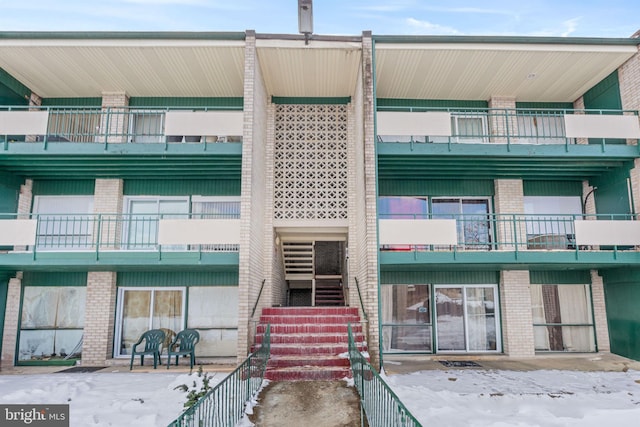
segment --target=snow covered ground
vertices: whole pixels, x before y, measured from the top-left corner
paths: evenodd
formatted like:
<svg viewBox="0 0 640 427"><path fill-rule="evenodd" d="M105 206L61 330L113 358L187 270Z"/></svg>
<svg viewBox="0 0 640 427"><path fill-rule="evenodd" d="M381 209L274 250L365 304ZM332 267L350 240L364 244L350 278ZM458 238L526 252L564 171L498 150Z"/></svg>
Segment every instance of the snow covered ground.
<svg viewBox="0 0 640 427"><path fill-rule="evenodd" d="M604 426L627 427L640 425L640 371L613 372L538 371L526 372L499 370L453 369L448 371L432 370L385 377L393 389L423 425L431 427L539 427ZM20 375L0 375L0 404L38 403L49 404L69 403L72 427L109 426L138 426L142 427L165 426L180 414L185 400L185 393L174 389L178 384L192 385L198 374L152 372L148 373L102 372L95 373L63 373ZM212 373L214 385L225 377L226 373Z"/></svg>

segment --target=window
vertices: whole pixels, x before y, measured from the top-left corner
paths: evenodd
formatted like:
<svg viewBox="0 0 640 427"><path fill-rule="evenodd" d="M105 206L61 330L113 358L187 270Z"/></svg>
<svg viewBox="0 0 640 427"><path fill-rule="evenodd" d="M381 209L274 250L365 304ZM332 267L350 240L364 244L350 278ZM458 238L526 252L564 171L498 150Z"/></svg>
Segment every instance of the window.
<svg viewBox="0 0 640 427"><path fill-rule="evenodd" d="M535 349L539 351L584 352L595 352L594 327L591 306L591 294L589 285L548 285L532 284L530 287L531 291Z"/></svg>
<svg viewBox="0 0 640 427"><path fill-rule="evenodd" d="M467 112L451 112L451 127L452 135L450 139L447 137L429 137L429 142L440 143L446 143L450 141L457 143L481 143L488 142L489 133L487 123L487 113L482 111L471 111Z"/></svg>
<svg viewBox="0 0 640 427"><path fill-rule="evenodd" d="M125 218L126 225L123 229L124 236L123 241L123 247L130 249L144 250L155 249L157 245L158 222L160 218L187 218L189 211L189 202L187 197L172 197L143 196L139 197L129 197L125 199L126 213L128 214ZM181 247L175 247L174 249L185 248Z"/></svg>
<svg viewBox="0 0 640 427"><path fill-rule="evenodd" d="M93 210L93 196L35 196L34 201L33 213L37 215L38 223L36 241L37 250L77 250L90 249L93 244L93 232L95 224L95 217L91 214Z"/></svg>
<svg viewBox="0 0 640 427"><path fill-rule="evenodd" d="M424 197L418 197L401 196L397 197L380 197L378 201L378 209L380 219L423 219L428 217L428 200ZM410 250L413 248L409 245L383 245L381 249L386 250Z"/></svg>
<svg viewBox="0 0 640 427"><path fill-rule="evenodd" d="M184 315L185 311L185 288L120 288L118 294L118 319L116 344L114 348L114 356L124 356L129 355L133 344L138 340L142 333L150 329L163 329L166 335L165 346L171 341L180 330L184 329L185 321Z"/></svg>
<svg viewBox="0 0 640 427"><path fill-rule="evenodd" d="M240 218L240 201L238 197L205 197L193 196L191 205L192 213L192 218L197 219L236 219ZM200 245L200 250L205 251L238 251L240 245L234 244L212 244L210 245Z"/></svg>
<svg viewBox="0 0 640 427"><path fill-rule="evenodd" d="M580 196L524 196L524 203L526 221L527 243L528 249L573 249L575 240L574 225L575 219L582 219L582 205Z"/></svg>
<svg viewBox="0 0 640 427"><path fill-rule="evenodd" d="M491 246L491 228L489 203L489 199L455 198L432 198L432 218L439 219L451 218L456 219L459 247L469 250L488 250Z"/></svg>
<svg viewBox="0 0 640 427"><path fill-rule="evenodd" d="M155 143L164 142L164 112L155 110L132 110L130 114L129 132L130 136L130 142L143 143Z"/></svg>
<svg viewBox="0 0 640 427"><path fill-rule="evenodd" d="M235 356L237 349L238 303L238 286L196 286L188 288L188 312L187 327L197 329L201 338L197 348L197 354L202 357L221 356Z"/></svg>
<svg viewBox="0 0 640 427"><path fill-rule="evenodd" d="M517 120L517 142L531 144L566 144L564 121L563 113L544 112L522 112L518 111Z"/></svg>
<svg viewBox="0 0 640 427"><path fill-rule="evenodd" d="M18 356L18 361L61 359L69 356L80 357L85 314L86 288L79 286L25 286L23 295Z"/></svg>
<svg viewBox="0 0 640 427"><path fill-rule="evenodd" d="M382 330L383 350L388 353L403 352L432 352L432 325L430 289L430 285L385 285L381 287L382 311Z"/></svg>

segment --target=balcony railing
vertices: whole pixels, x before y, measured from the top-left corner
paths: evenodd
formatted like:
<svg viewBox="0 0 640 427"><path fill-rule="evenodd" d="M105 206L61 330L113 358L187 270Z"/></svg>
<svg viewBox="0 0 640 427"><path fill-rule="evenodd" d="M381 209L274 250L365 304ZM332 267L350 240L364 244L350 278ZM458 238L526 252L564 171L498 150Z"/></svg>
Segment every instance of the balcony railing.
<svg viewBox="0 0 640 427"><path fill-rule="evenodd" d="M385 107L378 110L378 142L386 142L416 144L435 143L472 143L525 144L561 144L567 146L573 144L599 143L603 145L612 139L638 138L640 131L638 120L638 110L611 110L539 109L451 108Z"/></svg>
<svg viewBox="0 0 640 427"><path fill-rule="evenodd" d="M60 142L104 144L121 143L197 143L201 144L242 142L242 110L227 108L223 111L215 108L162 108L106 107L40 107L0 106L0 141L6 150L12 142L23 142L42 143L46 149L47 143Z"/></svg>
<svg viewBox="0 0 640 427"><path fill-rule="evenodd" d="M30 222L34 225L30 228L25 226L23 235L35 230L35 235L30 239L32 243L24 244L24 236L19 236L19 242L13 244L9 241L4 241L0 246L12 246L15 251L49 252L56 251L105 251L114 250L127 251L174 252L178 251L191 252L238 252L238 243L209 243L159 244L159 230L163 220L184 220L184 222L170 225L173 229L173 234L180 233L180 226L184 224L186 234L189 221L216 220L219 227L239 220L239 215L229 214L192 213L192 214L17 214L0 214L0 226L12 227L16 234L20 234L19 228ZM216 236L212 235L211 242L216 242ZM207 233L209 229L202 232Z"/></svg>
<svg viewBox="0 0 640 427"><path fill-rule="evenodd" d="M543 215L535 214L493 214L380 214L380 220L389 220L387 225L393 228L393 220L403 220L404 226L407 220L415 220L417 233L419 221L432 220L455 220L457 244L446 245L440 244L432 244L428 235L424 235L424 244L415 244L416 237L412 236L413 241L410 245L399 241L380 245L380 251L414 251L425 252L490 251L553 250L576 251L611 251L635 249L635 245L640 245L640 239L634 233L640 233L640 223L636 214L620 215L599 214L595 215L556 214ZM591 225L588 229L576 225Z"/></svg>

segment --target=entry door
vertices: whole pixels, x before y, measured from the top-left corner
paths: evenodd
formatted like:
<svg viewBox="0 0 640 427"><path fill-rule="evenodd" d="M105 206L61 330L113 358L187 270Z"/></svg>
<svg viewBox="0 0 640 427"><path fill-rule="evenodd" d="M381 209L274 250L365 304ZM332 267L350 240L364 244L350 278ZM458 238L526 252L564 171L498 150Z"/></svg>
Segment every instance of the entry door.
<svg viewBox="0 0 640 427"><path fill-rule="evenodd" d="M435 287L436 343L438 352L496 352L500 349L499 336L499 321L497 311L497 285L466 285L452 286L443 285Z"/></svg>

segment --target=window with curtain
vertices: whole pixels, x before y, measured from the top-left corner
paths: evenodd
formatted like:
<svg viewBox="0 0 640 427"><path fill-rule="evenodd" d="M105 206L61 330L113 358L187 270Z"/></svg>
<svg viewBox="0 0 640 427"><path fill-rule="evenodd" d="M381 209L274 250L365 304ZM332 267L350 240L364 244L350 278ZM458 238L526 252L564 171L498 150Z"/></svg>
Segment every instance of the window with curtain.
<svg viewBox="0 0 640 427"><path fill-rule="evenodd" d="M192 219L236 219L240 218L240 198L235 196L229 197L207 197L193 196L191 204ZM211 244L209 245L200 245L200 250L205 251L239 251L239 245L235 244Z"/></svg>
<svg viewBox="0 0 640 427"><path fill-rule="evenodd" d="M561 112L528 111L517 114L517 137L514 141L519 143L534 144L566 144L564 118Z"/></svg>
<svg viewBox="0 0 640 427"><path fill-rule="evenodd" d="M171 197L142 196L138 197L127 197L125 201L126 210L125 225L123 228L123 247L130 249L146 250L155 249L157 245L158 222L160 218L186 218L189 213L189 201L188 197ZM184 246L168 246L162 248L168 250L184 250Z"/></svg>
<svg viewBox="0 0 640 427"><path fill-rule="evenodd" d="M93 196L34 196L33 214L37 214L38 221L36 242L37 250L77 250L90 249L93 244L93 231L96 224L93 214Z"/></svg>
<svg viewBox="0 0 640 427"><path fill-rule="evenodd" d="M215 356L235 357L237 349L238 309L238 286L197 286L188 288L188 311L187 326L198 330L201 338L197 348L198 356L208 357Z"/></svg>
<svg viewBox="0 0 640 427"><path fill-rule="evenodd" d="M18 361L37 360L48 360L63 359L68 356L80 358L82 337L84 325L86 297L86 287L78 286L25 286L23 294L18 355Z"/></svg>
<svg viewBox="0 0 640 427"><path fill-rule="evenodd" d="M403 352L432 352L432 323L430 289L430 285L415 285L385 285L381 286L382 296L382 324L383 350L388 353Z"/></svg>
<svg viewBox="0 0 640 427"><path fill-rule="evenodd" d="M130 114L130 136L129 141L139 143L157 143L164 142L164 119L165 115L163 111L147 110L132 110Z"/></svg>
<svg viewBox="0 0 640 427"><path fill-rule="evenodd" d="M530 286L531 292L535 347L536 351L581 352L595 352L595 332L593 322L590 285L547 285L533 284Z"/></svg>
<svg viewBox="0 0 640 427"><path fill-rule="evenodd" d="M163 329L166 335L165 346L171 341L180 330L184 329L185 319L185 288L120 288L118 295L118 335L114 351L116 356L129 356L132 346L144 332L150 329Z"/></svg>

